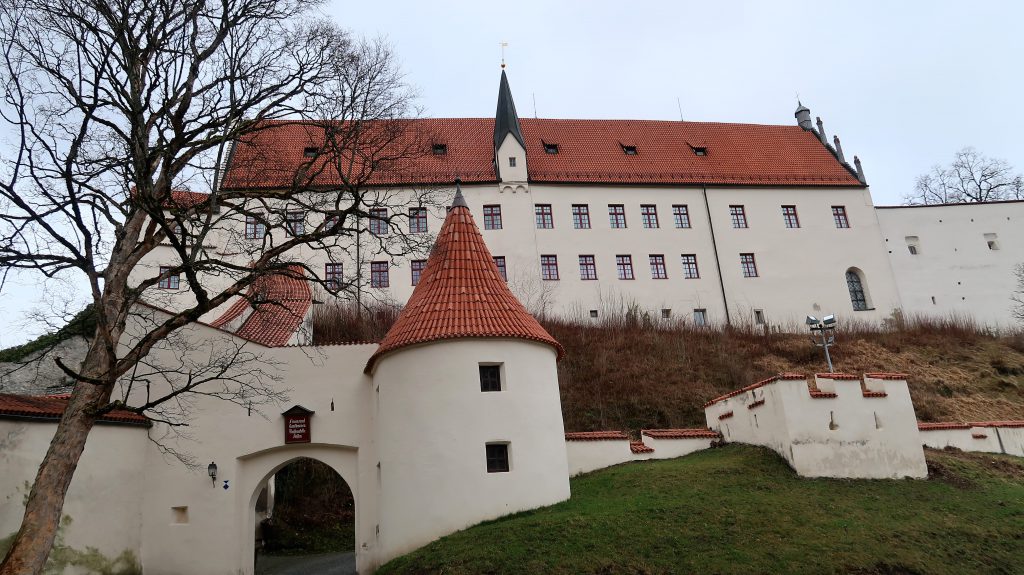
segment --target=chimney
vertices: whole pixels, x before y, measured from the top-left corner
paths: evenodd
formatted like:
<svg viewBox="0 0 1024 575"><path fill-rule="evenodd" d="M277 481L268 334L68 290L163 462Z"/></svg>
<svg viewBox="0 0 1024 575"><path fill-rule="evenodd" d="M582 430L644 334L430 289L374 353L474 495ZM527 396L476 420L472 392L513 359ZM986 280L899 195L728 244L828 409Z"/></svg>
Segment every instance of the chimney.
<svg viewBox="0 0 1024 575"><path fill-rule="evenodd" d="M823 126L823 122L819 115L816 119L818 134L820 141L827 146L827 137Z"/></svg>
<svg viewBox="0 0 1024 575"><path fill-rule="evenodd" d="M833 139L838 158L841 163L846 163L846 162L841 145L839 137L835 134Z"/></svg>
<svg viewBox="0 0 1024 575"><path fill-rule="evenodd" d="M855 154L854 161L858 180L862 183L866 185L866 180L859 156L858 158Z"/></svg>
<svg viewBox="0 0 1024 575"><path fill-rule="evenodd" d="M805 130L810 131L812 128L812 123L809 109L801 104L798 99L798 107L794 115L797 120L798 125Z"/></svg>

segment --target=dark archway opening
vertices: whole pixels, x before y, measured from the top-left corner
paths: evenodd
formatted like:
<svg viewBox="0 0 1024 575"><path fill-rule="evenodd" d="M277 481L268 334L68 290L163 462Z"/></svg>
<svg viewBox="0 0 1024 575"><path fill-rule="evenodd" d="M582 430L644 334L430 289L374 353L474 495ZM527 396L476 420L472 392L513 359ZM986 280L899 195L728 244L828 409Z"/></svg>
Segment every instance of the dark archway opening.
<svg viewBox="0 0 1024 575"><path fill-rule="evenodd" d="M298 458L279 469L258 496L256 503L256 547L255 572L259 575L270 575L303 572L315 565L328 568L324 573L345 573L344 564L351 563L354 572L355 526L355 505L352 491L342 477L328 465L310 458Z"/></svg>

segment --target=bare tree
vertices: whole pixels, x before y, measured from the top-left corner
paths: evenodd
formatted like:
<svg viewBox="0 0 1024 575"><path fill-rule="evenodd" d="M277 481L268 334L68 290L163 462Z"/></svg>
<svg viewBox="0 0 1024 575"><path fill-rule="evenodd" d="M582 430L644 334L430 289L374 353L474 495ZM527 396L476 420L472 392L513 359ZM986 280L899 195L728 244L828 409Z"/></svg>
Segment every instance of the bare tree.
<svg viewBox="0 0 1024 575"><path fill-rule="evenodd" d="M125 407L172 424L187 415L187 393L203 393L244 405L274 398L275 389L250 385L266 372L246 364L258 360L241 346L224 348L201 365L155 365L151 351L188 342L177 336L204 314L237 296L260 299L252 288L262 277L278 274L307 277L336 292L351 288L350 283L324 280L309 253L349 248L377 205L397 205L408 197L373 183L414 181L402 176L423 148L423 138L411 131L412 97L384 43L358 41L331 23L310 16L318 0L178 0L13 0L0 4L0 42L4 99L0 112L15 137L11 151L4 155L0 186L0 272L4 279L14 270L44 278L84 277L98 324L82 365L57 364L76 384L29 495L22 525L0 569L1 574L41 573L53 542L67 490L94 422L113 408ZM272 190L256 189L242 172L229 187L221 170L231 149L257 150L282 118L301 119L307 146L300 166L250 153L248 166L254 178L274 176L287 183ZM142 295L162 280L179 276L191 299L174 311L140 315ZM397 233L374 239L385 253L401 253L427 241ZM168 265L149 272L155 250ZM129 404L139 386L147 389L138 403ZM181 192L209 188L210 194Z"/></svg>
<svg viewBox="0 0 1024 575"><path fill-rule="evenodd" d="M1019 263L1015 268L1015 273L1017 284L1017 288L1011 297L1014 304L1012 312L1013 316L1024 326L1024 263Z"/></svg>
<svg viewBox="0 0 1024 575"><path fill-rule="evenodd" d="M1024 199L1024 176L1014 172L1013 168L1006 160L990 158L981 154L972 147L966 147L957 152L952 163L947 166L933 166L931 170L918 178L913 192L906 194L903 201L908 205L919 205L984 202L1013 199Z"/></svg>

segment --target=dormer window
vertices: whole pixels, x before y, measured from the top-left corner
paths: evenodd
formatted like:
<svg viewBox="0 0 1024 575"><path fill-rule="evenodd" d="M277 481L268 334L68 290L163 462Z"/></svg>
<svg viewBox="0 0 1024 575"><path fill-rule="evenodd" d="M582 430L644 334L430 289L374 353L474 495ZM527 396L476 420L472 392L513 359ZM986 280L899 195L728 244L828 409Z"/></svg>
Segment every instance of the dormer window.
<svg viewBox="0 0 1024 575"><path fill-rule="evenodd" d="M447 148L446 144L440 143L436 143L432 145L432 151L434 155L447 155Z"/></svg>
<svg viewBox="0 0 1024 575"><path fill-rule="evenodd" d="M550 154L559 154L559 147L557 143L549 143L543 142L545 153Z"/></svg>
<svg viewBox="0 0 1024 575"><path fill-rule="evenodd" d="M637 155L637 147L632 145L627 145L621 144L623 151L626 155Z"/></svg>
<svg viewBox="0 0 1024 575"><path fill-rule="evenodd" d="M693 151L696 156L707 156L707 147L701 146L691 146Z"/></svg>
<svg viewBox="0 0 1024 575"><path fill-rule="evenodd" d="M509 167L516 167L516 157L509 157L508 160Z"/></svg>
<svg viewBox="0 0 1024 575"><path fill-rule="evenodd" d="M312 158L316 156L319 152L319 148L314 146L309 147L305 147L303 151L304 157L308 158Z"/></svg>

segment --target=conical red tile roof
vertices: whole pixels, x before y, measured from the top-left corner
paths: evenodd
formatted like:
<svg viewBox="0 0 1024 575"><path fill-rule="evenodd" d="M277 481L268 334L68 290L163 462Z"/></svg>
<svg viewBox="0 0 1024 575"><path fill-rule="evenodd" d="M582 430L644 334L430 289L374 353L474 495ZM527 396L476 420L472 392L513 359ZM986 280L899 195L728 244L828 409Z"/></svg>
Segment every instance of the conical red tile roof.
<svg viewBox="0 0 1024 575"><path fill-rule="evenodd" d="M532 340L548 344L556 349L560 360L565 350L537 321L511 292L499 272L476 224L460 193L448 214L417 286L395 323L382 340L378 349L368 361L365 370L369 374L378 359L385 354L407 346L444 339L467 338L512 338Z"/></svg>

